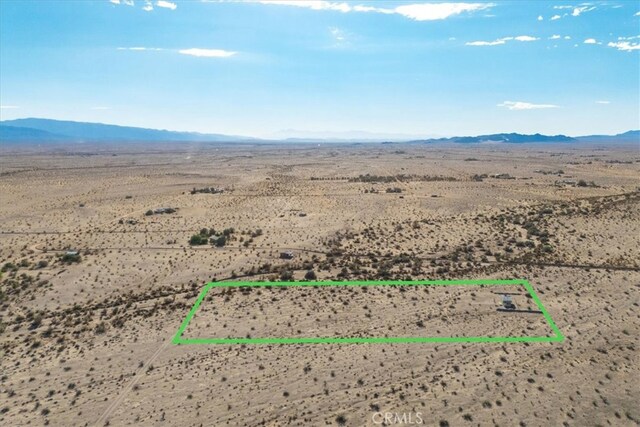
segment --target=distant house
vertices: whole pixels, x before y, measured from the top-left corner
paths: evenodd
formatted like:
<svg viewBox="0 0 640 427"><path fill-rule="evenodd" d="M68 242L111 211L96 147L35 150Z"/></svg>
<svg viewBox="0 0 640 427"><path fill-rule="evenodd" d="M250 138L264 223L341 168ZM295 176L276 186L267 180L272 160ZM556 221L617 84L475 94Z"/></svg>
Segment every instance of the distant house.
<svg viewBox="0 0 640 427"><path fill-rule="evenodd" d="M280 253L280 259L293 259L294 257L294 253L291 251L285 251Z"/></svg>
<svg viewBox="0 0 640 427"><path fill-rule="evenodd" d="M66 257L67 256L78 256L79 254L79 252L74 250L69 250L65 252Z"/></svg>
<svg viewBox="0 0 640 427"><path fill-rule="evenodd" d="M500 179L515 179L510 174L506 173L498 173L490 175L491 178Z"/></svg>

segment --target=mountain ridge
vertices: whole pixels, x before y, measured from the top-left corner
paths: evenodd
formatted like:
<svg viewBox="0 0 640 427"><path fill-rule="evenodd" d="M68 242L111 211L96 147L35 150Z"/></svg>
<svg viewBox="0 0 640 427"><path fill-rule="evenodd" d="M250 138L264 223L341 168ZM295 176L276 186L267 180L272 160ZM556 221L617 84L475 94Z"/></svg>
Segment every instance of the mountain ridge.
<svg viewBox="0 0 640 427"><path fill-rule="evenodd" d="M357 138L353 139L313 138L288 138L280 140L259 139L250 137L231 135L176 131L87 122L83 122L36 118L19 119L0 121L0 142L27 143L31 142L46 143L118 142L240 142L244 141L263 142L281 141L294 143L345 142L392 142L383 140L377 141ZM534 143L619 141L640 142L640 130L631 130L617 135L592 135L573 137L562 135L554 135L510 133L501 133L473 136L458 136L437 138L411 139L393 142L418 144L425 143L456 143L465 144L488 143L506 143L511 144Z"/></svg>
<svg viewBox="0 0 640 427"><path fill-rule="evenodd" d="M240 136L217 134L208 134L193 132L171 131L167 130L115 125L110 124L35 118L22 118L24 119L7 120L0 122L0 139L10 141L28 141L32 139L43 140L41 132L46 132L53 135L56 140L65 140L69 142L129 141L150 141L219 142L223 141L227 142L252 140L255 138Z"/></svg>

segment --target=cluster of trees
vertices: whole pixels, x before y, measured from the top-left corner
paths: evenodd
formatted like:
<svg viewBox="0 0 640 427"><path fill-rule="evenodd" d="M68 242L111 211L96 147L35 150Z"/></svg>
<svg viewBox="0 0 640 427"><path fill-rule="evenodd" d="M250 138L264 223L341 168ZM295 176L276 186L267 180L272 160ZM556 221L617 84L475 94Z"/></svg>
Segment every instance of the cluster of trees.
<svg viewBox="0 0 640 427"><path fill-rule="evenodd" d="M204 193L213 194L219 194L224 193L224 189L215 187L211 187L197 188L194 187L190 192L190 194Z"/></svg>
<svg viewBox="0 0 640 427"><path fill-rule="evenodd" d="M208 243L217 247L224 247L229 239L235 232L235 228L229 228L225 229L221 232L217 232L213 227L209 229L205 228L200 230L199 234L192 235L188 243L193 246L196 245L204 245Z"/></svg>
<svg viewBox="0 0 640 427"><path fill-rule="evenodd" d="M78 263L82 260L80 254L76 253L65 253L60 259L61 262L67 264Z"/></svg>

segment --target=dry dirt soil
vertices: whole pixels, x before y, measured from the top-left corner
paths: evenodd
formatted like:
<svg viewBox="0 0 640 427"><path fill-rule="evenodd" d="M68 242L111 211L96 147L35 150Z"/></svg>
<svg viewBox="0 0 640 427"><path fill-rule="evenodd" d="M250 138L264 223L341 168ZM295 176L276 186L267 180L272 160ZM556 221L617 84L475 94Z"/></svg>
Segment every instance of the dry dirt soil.
<svg viewBox="0 0 640 427"><path fill-rule="evenodd" d="M522 145L316 144L298 145L203 144L107 145L102 146L1 148L0 165L0 425L111 426L137 425L180 426L382 425L415 424L442 426L628 426L640 424L640 178L638 145ZM448 280L528 279L566 339L562 342L359 344L174 345L171 340L207 281ZM518 287L436 288L394 286L363 289L329 287L212 289L184 333L186 337L495 336L549 336L553 333L533 302ZM520 312L499 312L500 292L511 292ZM281 252L292 252L293 259L281 259ZM171 208L168 213L152 213L158 208Z"/></svg>

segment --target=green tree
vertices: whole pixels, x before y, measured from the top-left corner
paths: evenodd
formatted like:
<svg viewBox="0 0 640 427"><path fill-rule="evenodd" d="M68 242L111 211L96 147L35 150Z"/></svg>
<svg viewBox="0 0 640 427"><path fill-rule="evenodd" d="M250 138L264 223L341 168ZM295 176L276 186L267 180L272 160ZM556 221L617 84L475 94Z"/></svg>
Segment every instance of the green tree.
<svg viewBox="0 0 640 427"><path fill-rule="evenodd" d="M227 241L227 238L223 235L218 237L213 242L216 247L224 247Z"/></svg>

